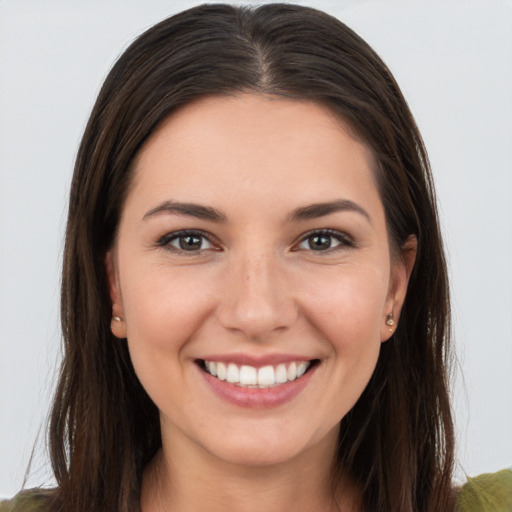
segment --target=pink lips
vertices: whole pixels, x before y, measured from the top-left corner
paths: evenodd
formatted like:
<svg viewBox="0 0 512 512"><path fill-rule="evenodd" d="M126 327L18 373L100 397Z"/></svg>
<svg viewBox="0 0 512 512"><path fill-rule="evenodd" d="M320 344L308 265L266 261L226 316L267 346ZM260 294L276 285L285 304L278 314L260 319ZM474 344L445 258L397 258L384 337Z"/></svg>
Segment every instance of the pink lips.
<svg viewBox="0 0 512 512"><path fill-rule="evenodd" d="M217 378L211 375L197 366L198 370L208 386L219 398L240 407L251 408L273 408L284 404L296 397L307 385L318 366L314 364L305 374L293 381L267 388L252 388L242 387ZM257 368L269 365L275 365L292 361L310 361L311 359L305 357L278 354L264 357L249 357L245 355L233 355L229 356L215 355L207 356L206 360L252 366Z"/></svg>

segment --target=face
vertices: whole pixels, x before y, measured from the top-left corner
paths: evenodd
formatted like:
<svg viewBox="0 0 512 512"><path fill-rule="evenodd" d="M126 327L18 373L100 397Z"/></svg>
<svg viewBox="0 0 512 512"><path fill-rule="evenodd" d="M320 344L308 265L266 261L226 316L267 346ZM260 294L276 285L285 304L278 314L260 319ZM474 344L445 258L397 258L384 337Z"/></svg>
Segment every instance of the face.
<svg viewBox="0 0 512 512"><path fill-rule="evenodd" d="M135 161L133 181L124 206L115 245L106 258L114 313L121 321L113 321L114 335L126 337L135 371L160 412L164 447L176 445L234 464L276 464L309 453L334 448L339 422L360 396L375 369L380 347L393 333L385 318L392 312L396 322L405 294L408 271L402 261L391 258L384 213L373 173L371 153L325 108L313 103L250 94L233 97L212 97L193 102L172 115L145 144Z"/></svg>

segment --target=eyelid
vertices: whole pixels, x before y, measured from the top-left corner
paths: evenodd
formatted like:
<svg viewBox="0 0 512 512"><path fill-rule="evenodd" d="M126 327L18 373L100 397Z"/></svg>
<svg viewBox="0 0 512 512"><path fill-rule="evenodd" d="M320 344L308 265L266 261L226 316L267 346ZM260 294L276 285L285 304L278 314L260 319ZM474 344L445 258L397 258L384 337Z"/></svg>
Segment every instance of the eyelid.
<svg viewBox="0 0 512 512"><path fill-rule="evenodd" d="M210 233L201 230L193 229L183 229L181 230L173 231L166 234L159 238L156 245L167 250L178 253L188 255L198 254L204 251L221 250L220 243L215 236ZM195 236L203 238L210 243L212 247L195 251L187 251L173 246L169 243L183 236Z"/></svg>
<svg viewBox="0 0 512 512"><path fill-rule="evenodd" d="M158 239L156 245L159 247L178 253L191 255L200 253L204 251L218 251L222 250L221 245L217 238L210 233L202 230L192 229L183 229L181 230L173 231L165 234ZM329 228L314 229L300 235L297 241L293 245L291 251L308 250L312 252L327 253L342 249L351 248L355 246L352 237L343 232ZM213 246L208 248L195 251L187 251L173 246L169 243L183 236L196 236L204 239ZM322 251L313 251L313 249L303 249L298 246L310 237L316 235L327 235L340 242L334 246Z"/></svg>
<svg viewBox="0 0 512 512"><path fill-rule="evenodd" d="M355 247L355 243L351 236L350 236L344 232L329 228L325 228L323 229L314 229L302 234L292 248L292 251L306 250L319 253L328 253L343 249ZM335 246L322 251L315 251L312 249L302 249L297 246L304 242L309 238L316 235L326 235L335 239L340 243Z"/></svg>

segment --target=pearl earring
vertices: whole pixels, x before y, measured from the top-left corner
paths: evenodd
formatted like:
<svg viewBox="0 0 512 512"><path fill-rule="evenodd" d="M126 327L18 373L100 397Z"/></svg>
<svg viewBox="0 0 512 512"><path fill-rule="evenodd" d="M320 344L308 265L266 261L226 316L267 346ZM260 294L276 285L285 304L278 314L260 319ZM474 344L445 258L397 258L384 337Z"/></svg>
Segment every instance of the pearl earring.
<svg viewBox="0 0 512 512"><path fill-rule="evenodd" d="M395 322L393 317L393 313L389 313L386 318L386 326L387 324L390 328L389 327L389 332L393 332L393 327L395 326Z"/></svg>

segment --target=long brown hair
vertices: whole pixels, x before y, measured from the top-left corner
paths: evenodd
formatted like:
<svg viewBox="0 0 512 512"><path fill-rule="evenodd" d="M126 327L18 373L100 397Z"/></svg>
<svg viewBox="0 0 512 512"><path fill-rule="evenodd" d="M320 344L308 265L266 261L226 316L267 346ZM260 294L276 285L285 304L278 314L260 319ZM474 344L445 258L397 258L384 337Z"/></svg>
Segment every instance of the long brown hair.
<svg viewBox="0 0 512 512"><path fill-rule="evenodd" d="M49 439L52 463L58 486L53 495L53 510L79 512L128 511L136 507L142 470L158 449L161 442L158 411L138 381L131 364L126 344L115 339L110 331L111 309L104 262L105 254L113 242L131 177L131 164L138 151L160 123L178 107L204 95L223 95L250 91L316 101L328 106L370 147L378 163L377 178L393 247L400 248L411 234L418 238L418 254L397 331L383 347L374 375L359 401L341 422L338 456L339 468L350 472L362 489L365 510L373 512L449 511L453 509L451 481L453 458L453 429L448 395L449 339L449 303L447 278L431 174L423 142L406 103L388 68L367 44L340 21L314 9L284 4L271 4L256 8L204 4L166 19L143 33L121 56L106 79L93 110L78 152L71 190L63 265L61 315L64 344L64 359L51 415Z"/></svg>

